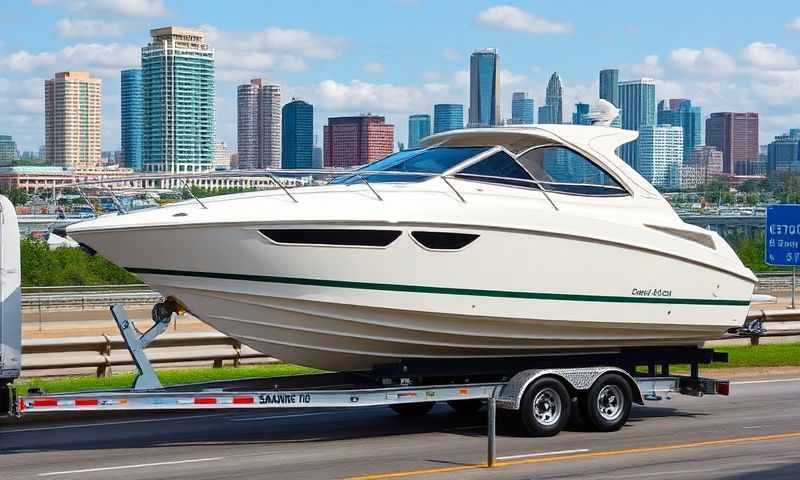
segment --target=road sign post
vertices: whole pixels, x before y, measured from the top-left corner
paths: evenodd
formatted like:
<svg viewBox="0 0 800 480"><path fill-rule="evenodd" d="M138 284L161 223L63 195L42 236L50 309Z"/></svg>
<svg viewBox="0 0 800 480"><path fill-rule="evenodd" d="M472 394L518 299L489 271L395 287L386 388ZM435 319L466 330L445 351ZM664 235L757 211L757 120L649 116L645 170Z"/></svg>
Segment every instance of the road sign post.
<svg viewBox="0 0 800 480"><path fill-rule="evenodd" d="M765 233L765 263L771 265L792 267L792 293L791 298L792 308L796 308L796 270L800 262L800 204L780 204L767 206L767 211Z"/></svg>

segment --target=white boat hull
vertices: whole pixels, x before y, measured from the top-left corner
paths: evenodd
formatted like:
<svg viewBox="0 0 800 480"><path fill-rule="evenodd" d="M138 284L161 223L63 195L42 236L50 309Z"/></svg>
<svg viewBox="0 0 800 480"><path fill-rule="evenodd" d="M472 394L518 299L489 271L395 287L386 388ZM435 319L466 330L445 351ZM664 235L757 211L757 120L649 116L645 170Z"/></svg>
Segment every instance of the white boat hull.
<svg viewBox="0 0 800 480"><path fill-rule="evenodd" d="M135 233L139 249L125 248L126 231L76 232L78 239L141 276L153 288L180 301L190 312L219 330L264 353L289 362L330 370L360 370L406 358L438 359L525 356L554 351L618 348L628 346L696 345L741 325L752 289L752 280L701 263L677 259L664 253L596 239L497 229L412 225L369 227L402 229L404 233L387 248L314 247L276 244L258 232L260 224L143 229ZM423 249L407 234L413 229L475 232L481 237L461 252L436 252ZM647 265L645 273L636 265Z"/></svg>

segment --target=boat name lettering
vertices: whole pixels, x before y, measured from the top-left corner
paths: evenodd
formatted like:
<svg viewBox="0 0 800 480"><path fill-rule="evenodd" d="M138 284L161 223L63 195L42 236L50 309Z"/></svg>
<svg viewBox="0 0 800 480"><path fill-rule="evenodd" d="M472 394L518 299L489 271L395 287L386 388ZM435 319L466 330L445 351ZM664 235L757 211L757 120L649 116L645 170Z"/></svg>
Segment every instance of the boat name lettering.
<svg viewBox="0 0 800 480"><path fill-rule="evenodd" d="M259 404L296 404L311 403L311 394L261 394L259 397Z"/></svg>
<svg viewBox="0 0 800 480"><path fill-rule="evenodd" d="M670 290L658 288L642 289L634 288L631 293L633 296L648 297L672 297L672 291Z"/></svg>

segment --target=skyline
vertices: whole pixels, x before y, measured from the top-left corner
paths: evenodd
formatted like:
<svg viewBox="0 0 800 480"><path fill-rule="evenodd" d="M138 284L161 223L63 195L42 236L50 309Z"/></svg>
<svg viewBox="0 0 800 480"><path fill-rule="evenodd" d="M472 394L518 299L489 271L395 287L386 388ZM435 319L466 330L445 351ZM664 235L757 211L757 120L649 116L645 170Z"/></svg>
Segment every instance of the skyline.
<svg viewBox="0 0 800 480"><path fill-rule="evenodd" d="M327 117L373 112L397 127L396 139L407 139L407 116L432 112L433 103L468 103L469 54L474 50L496 47L501 58L501 111L509 118L512 91L528 91L537 105L544 105L545 86L551 73L558 70L564 84L565 119L570 117L575 102L593 103L597 97L599 69L620 68L620 81L649 76L656 79L656 99L688 98L703 109L704 117L716 111L759 112L761 120L760 145L800 124L800 114L792 107L800 97L800 63L790 47L800 38L800 8L775 8L755 14L751 5L725 12L679 1L668 12L644 12L632 2L625 20L593 4L570 9L563 1L557 5L466 1L456 11L445 4L417 1L387 1L357 8L354 3L319 5L312 9L278 3L257 7L244 2L233 12L212 3L150 0L62 2L17 0L6 6L5 34L0 42L0 104L5 105L0 121L0 134L12 135L21 150L37 150L44 141L44 80L58 71L79 70L103 79L102 150L120 149L120 70L139 67L140 48L147 43L150 29L172 24L204 29L217 58L217 139L236 145L236 86L257 77L281 85L285 98L302 98L315 106L315 134L319 135ZM667 37L644 34L665 24L675 27ZM236 12L258 12L245 18Z"/></svg>

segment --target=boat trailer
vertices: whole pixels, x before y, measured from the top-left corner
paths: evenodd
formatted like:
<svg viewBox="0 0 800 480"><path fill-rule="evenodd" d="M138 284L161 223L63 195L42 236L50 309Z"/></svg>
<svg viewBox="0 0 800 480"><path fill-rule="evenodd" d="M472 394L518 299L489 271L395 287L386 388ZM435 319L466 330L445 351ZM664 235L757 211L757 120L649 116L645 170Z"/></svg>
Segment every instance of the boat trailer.
<svg viewBox="0 0 800 480"><path fill-rule="evenodd" d="M40 413L83 412L315 408L350 408L386 405L402 415L420 415L428 412L436 402L446 402L458 412L476 412L485 404L487 408L487 466L493 466L496 458L495 439L498 408L515 413L528 433L539 435L554 435L567 424L568 418L558 418L559 414L569 411L576 398L590 407L586 410L599 430L616 430L625 423L632 403L643 404L645 400L659 400L675 393L699 396L706 394L729 394L729 382L699 378L696 365L720 358L709 350L695 349L694 356L669 354L674 361L665 362L663 357L639 358L648 370L648 375L640 375L614 365L635 361L627 356L616 362L586 366L596 361L609 360L613 357L583 358L578 367L525 368L505 377L475 381L462 377L430 377L429 381L420 380L424 369L412 362L397 367L395 376L388 368L381 380L356 373L330 373L163 387L145 352L147 345L169 327L176 306L157 304L153 310L153 325L143 334L137 329L121 305L111 306L111 313L136 366L137 373L131 389L48 395L34 390L23 396L12 396L10 413L19 417ZM669 375L669 363L692 364L691 376ZM555 408L561 390L568 392L568 403ZM661 373L657 375L655 361L661 362ZM592 402L586 402L586 396L591 396Z"/></svg>

